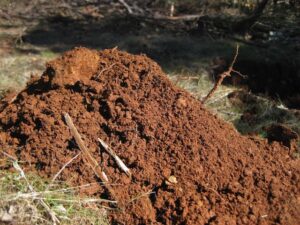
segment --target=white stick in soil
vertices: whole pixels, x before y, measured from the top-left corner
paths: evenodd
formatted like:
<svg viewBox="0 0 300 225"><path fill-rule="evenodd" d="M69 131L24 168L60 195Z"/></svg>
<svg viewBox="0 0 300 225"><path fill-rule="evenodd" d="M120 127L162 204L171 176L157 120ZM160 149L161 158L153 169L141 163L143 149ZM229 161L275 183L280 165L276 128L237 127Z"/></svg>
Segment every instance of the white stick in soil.
<svg viewBox="0 0 300 225"><path fill-rule="evenodd" d="M89 165L97 177L102 180L105 187L106 187L114 199L117 199L116 193L115 193L110 184L107 183L107 177L104 177L102 172L103 172L100 166L97 161L90 152L83 141L80 134L79 133L73 122L72 118L70 117L68 113L65 113L64 115L66 123L70 130L72 135L74 138L80 150L81 150L84 161ZM119 206L122 208L122 205Z"/></svg>
<svg viewBox="0 0 300 225"><path fill-rule="evenodd" d="M109 181L107 176L105 172L103 171L102 170L102 175L106 183L107 182Z"/></svg>
<svg viewBox="0 0 300 225"><path fill-rule="evenodd" d="M102 139L98 138L98 140L104 148L115 160L117 164L120 168L122 170L130 177L131 177L131 173L130 170L118 156Z"/></svg>

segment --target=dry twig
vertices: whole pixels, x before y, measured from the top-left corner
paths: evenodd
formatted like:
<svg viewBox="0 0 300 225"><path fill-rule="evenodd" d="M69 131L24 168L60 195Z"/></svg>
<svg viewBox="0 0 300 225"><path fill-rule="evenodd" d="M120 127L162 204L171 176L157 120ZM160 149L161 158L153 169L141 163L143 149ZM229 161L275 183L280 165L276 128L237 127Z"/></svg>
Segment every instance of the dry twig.
<svg viewBox="0 0 300 225"><path fill-rule="evenodd" d="M220 85L221 85L223 81L226 77L230 77L232 73L235 73L245 78L246 76L240 73L240 72L233 69L235 63L237 59L237 57L239 53L239 45L237 45L236 50L236 52L234 56L233 60L230 65L228 69L220 75L218 80L217 81L214 85L214 86L207 95L207 96L202 99L202 103L204 104L215 92Z"/></svg>
<svg viewBox="0 0 300 225"><path fill-rule="evenodd" d="M68 165L79 156L81 152L80 151L77 155L72 158L65 164L64 165L56 174L51 181L46 189L47 191L48 189L54 182L57 178Z"/></svg>
<svg viewBox="0 0 300 225"><path fill-rule="evenodd" d="M85 145L71 118L68 113L66 113L64 114L65 120L76 142L83 154L82 153L84 161L91 167L97 177L103 181L105 183L103 183L108 190L112 196L112 197L116 199L116 197L115 193L109 184L105 182L107 179L108 178L104 177L101 169L96 159L93 158L88 149Z"/></svg>
<svg viewBox="0 0 300 225"><path fill-rule="evenodd" d="M103 69L99 72L100 73L96 75L96 78L99 78L104 72L113 68L114 65L115 67L116 63L114 63L109 66Z"/></svg>
<svg viewBox="0 0 300 225"><path fill-rule="evenodd" d="M175 6L173 1L170 6L170 17L173 17L174 16Z"/></svg>
<svg viewBox="0 0 300 225"><path fill-rule="evenodd" d="M154 194L156 193L152 190L148 190L150 191L141 194L131 199L127 204L129 204L143 197L148 196L152 194Z"/></svg>
<svg viewBox="0 0 300 225"><path fill-rule="evenodd" d="M117 164L120 168L122 170L130 177L131 177L131 173L129 169L118 156L102 139L98 138L98 140L104 148L115 160Z"/></svg>
<svg viewBox="0 0 300 225"><path fill-rule="evenodd" d="M108 182L109 181L107 176L105 172L103 171L102 170L102 175L105 180L105 182Z"/></svg>
<svg viewBox="0 0 300 225"><path fill-rule="evenodd" d="M129 14L133 14L133 11L131 7L123 0L119 0L119 1L127 10Z"/></svg>

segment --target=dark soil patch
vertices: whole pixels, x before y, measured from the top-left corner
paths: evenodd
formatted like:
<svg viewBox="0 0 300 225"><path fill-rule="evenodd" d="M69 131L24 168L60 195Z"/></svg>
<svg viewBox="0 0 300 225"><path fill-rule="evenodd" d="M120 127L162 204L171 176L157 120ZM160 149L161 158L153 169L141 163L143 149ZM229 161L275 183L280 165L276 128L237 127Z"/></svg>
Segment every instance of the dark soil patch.
<svg viewBox="0 0 300 225"><path fill-rule="evenodd" d="M230 125L215 117L202 106L200 102L185 91L176 87L170 82L157 64L143 55L133 55L115 50L94 51L83 48L78 48L65 54L60 58L49 63L41 79L31 84L11 103L6 106L0 114L1 130L0 134L1 148L25 162L27 170L34 170L42 176L51 177L68 161L80 151L75 143L63 118L63 112L69 113L94 158L100 163L107 174L111 183L120 184L113 187L117 197L125 206L125 212L114 212L110 213L113 223L124 224L289 224L297 224L300 219L299 203L300 177L299 159L290 158L289 149L275 142L270 145L266 140L242 136ZM97 181L93 172L79 157L63 171L60 177L71 185L80 185ZM114 162L99 146L97 140L98 136L108 142L130 168L133 176L129 178L117 168ZM81 191L86 194L107 197L105 188L98 184L90 188ZM179 183L170 185L164 181L173 174ZM144 195L151 190L155 193Z"/></svg>
<svg viewBox="0 0 300 225"><path fill-rule="evenodd" d="M281 100L287 107L296 109L300 109L300 96L299 92L300 76L299 64L300 62L297 58L293 60L293 57L298 57L300 54L294 54L289 58L281 57L271 58L266 58L261 60L257 60L253 59L252 60L242 59L237 63L237 68L247 74L249 78L245 81L241 82L246 84L253 93L261 93L267 96L269 96L276 100Z"/></svg>
<svg viewBox="0 0 300 225"><path fill-rule="evenodd" d="M300 51L285 45L278 46L274 47L258 48L247 46L243 46L240 51L237 61L234 68L247 76L247 79L237 75L225 79L223 84L229 84L237 86L242 86L249 90L253 93L267 96L277 101L279 100L284 103L288 107L294 109L300 109L300 96L299 92L300 76L300 72L299 68L300 62L299 58L300 56ZM217 57L213 60L212 73L215 77L217 76L227 69L232 60L232 56L230 57Z"/></svg>

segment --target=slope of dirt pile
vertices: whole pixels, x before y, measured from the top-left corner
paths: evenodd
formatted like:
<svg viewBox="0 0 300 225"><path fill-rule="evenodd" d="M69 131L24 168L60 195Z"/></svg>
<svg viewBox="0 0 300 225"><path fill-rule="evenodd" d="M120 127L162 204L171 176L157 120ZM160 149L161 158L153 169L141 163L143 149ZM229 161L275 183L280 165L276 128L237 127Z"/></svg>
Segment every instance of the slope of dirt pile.
<svg viewBox="0 0 300 225"><path fill-rule="evenodd" d="M113 49L98 52L82 48L77 48L66 53L60 58L47 64L47 69L39 80L33 82L4 108L0 114L1 129L0 134L1 148L25 162L27 169L36 171L42 176L53 177L61 167L80 151L63 118L63 112L69 113L88 148L106 173L113 186L117 199L123 203L124 211L111 211L112 224L286 224L297 224L300 220L300 206L299 159L294 159L289 156L289 149L276 142L270 145L264 140L242 136L230 125L217 118L205 109L198 100L185 91L173 86L157 64L144 55L133 55ZM77 186L97 181L93 171L85 164L80 156L64 169L59 178ZM97 141L98 136L109 144L132 171L132 179L118 169L115 163L99 145ZM110 198L105 188L97 184L81 190L86 194ZM174 176L172 182L165 182L170 176Z"/></svg>

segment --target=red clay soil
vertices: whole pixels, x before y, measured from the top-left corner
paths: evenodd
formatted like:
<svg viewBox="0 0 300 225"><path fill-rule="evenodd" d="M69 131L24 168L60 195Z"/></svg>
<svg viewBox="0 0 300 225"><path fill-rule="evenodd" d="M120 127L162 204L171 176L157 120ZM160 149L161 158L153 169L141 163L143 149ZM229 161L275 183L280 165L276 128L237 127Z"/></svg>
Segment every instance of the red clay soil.
<svg viewBox="0 0 300 225"><path fill-rule="evenodd" d="M232 126L213 115L197 100L187 92L173 85L155 62L143 55L133 55L116 50L95 51L83 48L77 48L66 53L60 58L49 63L47 69L39 80L33 82L2 110L0 117L1 130L0 134L1 148L25 162L25 168L50 179L59 171L61 167L80 151L64 120L63 113L69 113L93 156L99 163L108 176L111 183L120 185L112 186L124 211L111 211L110 216L112 224L189 224L193 225L210 224L273 224L296 225L300 220L300 172L299 159L292 159L290 150L277 142L269 145L266 140L240 135ZM64 169L59 179L76 186L97 181L94 173L84 162L81 156ZM133 173L131 179L119 169L113 159L99 146L98 137L108 142ZM110 198L105 188L97 184L81 191L87 194ZM166 180L172 175L177 178L177 183L167 184Z"/></svg>

